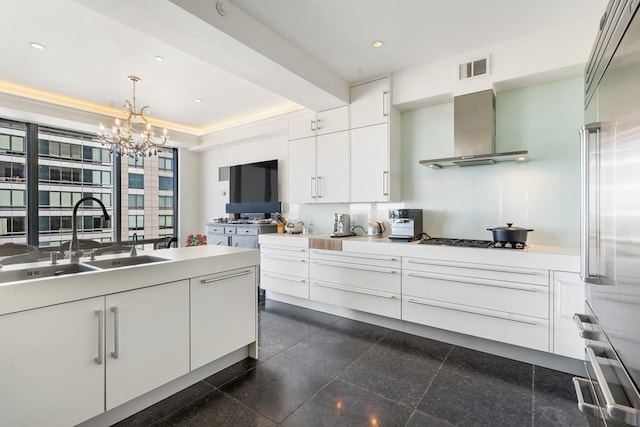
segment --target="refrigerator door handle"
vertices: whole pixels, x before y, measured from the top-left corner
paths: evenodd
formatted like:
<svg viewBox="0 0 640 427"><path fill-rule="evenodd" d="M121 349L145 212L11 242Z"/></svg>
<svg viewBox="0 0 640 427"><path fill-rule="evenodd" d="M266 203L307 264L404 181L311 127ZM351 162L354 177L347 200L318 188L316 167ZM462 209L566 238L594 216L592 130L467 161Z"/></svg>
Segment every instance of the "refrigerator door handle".
<svg viewBox="0 0 640 427"><path fill-rule="evenodd" d="M600 247L599 236L599 212L596 212L596 217L591 216L589 211L592 202L594 201L598 210L599 204L599 188L595 188L595 192L596 200L590 200L590 184L594 178L597 185L599 185L599 176L591 177L589 166L590 168L589 160L591 151L590 138L593 133L596 137L595 148L596 160L599 164L599 151L601 123L595 122L583 126L580 131L581 153L581 263L580 275L582 280L588 283L597 284L601 283L597 274L592 274L590 267L590 248L591 244L590 237L591 226L590 221L596 221L595 246L598 256ZM596 174L598 174L599 167L595 166Z"/></svg>

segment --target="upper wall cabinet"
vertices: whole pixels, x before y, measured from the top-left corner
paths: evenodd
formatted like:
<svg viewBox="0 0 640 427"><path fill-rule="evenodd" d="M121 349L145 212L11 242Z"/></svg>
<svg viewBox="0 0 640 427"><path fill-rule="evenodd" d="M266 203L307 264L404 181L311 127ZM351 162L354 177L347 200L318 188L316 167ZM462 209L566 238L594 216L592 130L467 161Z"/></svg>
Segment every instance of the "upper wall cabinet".
<svg viewBox="0 0 640 427"><path fill-rule="evenodd" d="M348 114L348 106L345 106L316 113L309 111L301 114L289 120L288 139L291 140L309 137L341 131L347 130L349 125Z"/></svg>
<svg viewBox="0 0 640 427"><path fill-rule="evenodd" d="M355 86L351 88L350 119L350 129L389 122L391 114L390 83L390 78L386 77L381 79Z"/></svg>
<svg viewBox="0 0 640 427"><path fill-rule="evenodd" d="M398 111L390 105L390 89L389 77L352 87L351 88L350 122L350 202L386 202L400 200L401 182L400 160L401 162L400 117Z"/></svg>
<svg viewBox="0 0 640 427"><path fill-rule="evenodd" d="M289 121L288 164L289 192L288 201L292 203L337 203L349 201L349 144L348 123L348 105L314 114L301 115Z"/></svg>

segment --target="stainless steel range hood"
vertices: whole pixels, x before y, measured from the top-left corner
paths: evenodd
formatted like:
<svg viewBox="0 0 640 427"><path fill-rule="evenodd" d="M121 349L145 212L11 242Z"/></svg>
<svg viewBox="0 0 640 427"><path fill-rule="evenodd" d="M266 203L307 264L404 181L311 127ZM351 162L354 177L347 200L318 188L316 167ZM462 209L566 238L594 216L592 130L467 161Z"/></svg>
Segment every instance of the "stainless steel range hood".
<svg viewBox="0 0 640 427"><path fill-rule="evenodd" d="M454 97L454 157L422 160L418 163L433 168L440 168L448 166L475 166L493 164L497 162L508 161L524 162L528 160L528 151L519 151L495 153L495 96L492 89Z"/></svg>

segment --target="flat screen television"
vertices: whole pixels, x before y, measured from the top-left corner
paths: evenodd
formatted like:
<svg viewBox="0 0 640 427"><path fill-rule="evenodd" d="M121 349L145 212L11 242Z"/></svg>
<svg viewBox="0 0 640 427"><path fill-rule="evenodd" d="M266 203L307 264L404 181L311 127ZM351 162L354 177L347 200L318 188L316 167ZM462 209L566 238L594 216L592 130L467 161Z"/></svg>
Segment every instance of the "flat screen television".
<svg viewBox="0 0 640 427"><path fill-rule="evenodd" d="M228 213L274 213L280 211L281 205L278 200L278 160L270 160L246 164L231 166L229 170L230 187L229 194L229 203L226 209Z"/></svg>

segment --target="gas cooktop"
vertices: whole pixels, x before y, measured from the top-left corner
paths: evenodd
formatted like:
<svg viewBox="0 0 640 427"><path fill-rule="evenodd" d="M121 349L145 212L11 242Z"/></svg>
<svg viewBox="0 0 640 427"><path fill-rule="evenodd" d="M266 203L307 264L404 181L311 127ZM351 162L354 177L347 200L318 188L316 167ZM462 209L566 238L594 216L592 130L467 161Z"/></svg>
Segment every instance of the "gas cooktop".
<svg viewBox="0 0 640 427"><path fill-rule="evenodd" d="M516 249L526 249L526 245L520 242L496 242L489 240L460 239L452 238L427 238L419 241L420 244L461 247L484 248L493 248Z"/></svg>

